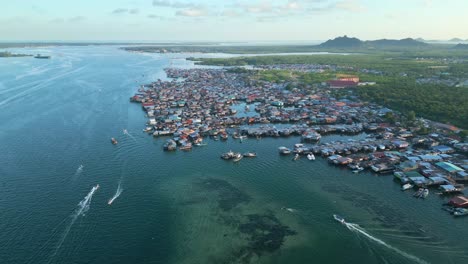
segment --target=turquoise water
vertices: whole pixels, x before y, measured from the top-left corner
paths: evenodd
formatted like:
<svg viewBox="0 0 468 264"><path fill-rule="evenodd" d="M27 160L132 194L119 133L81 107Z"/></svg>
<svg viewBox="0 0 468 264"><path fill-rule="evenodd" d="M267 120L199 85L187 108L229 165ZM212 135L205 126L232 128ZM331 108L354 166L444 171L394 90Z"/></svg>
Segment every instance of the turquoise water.
<svg viewBox="0 0 468 264"><path fill-rule="evenodd" d="M139 105L129 103L128 99L141 84L165 77L163 67L193 67L182 58L191 54L144 55L125 52L114 47L60 47L18 50L52 55L52 59L14 58L0 60L0 263L421 263L465 263L468 259L468 248L465 241L468 234L468 218L455 219L440 209L443 199L432 193L426 201L413 199L410 193L403 193L390 176L379 176L369 173L353 174L346 170L330 166L320 158L313 162L303 159L296 161L278 155L277 148L298 143L299 138L271 139L218 142L206 139L208 145L185 152L166 153L161 150L165 139L155 139L142 132L146 119ZM231 149L237 151L256 151L259 157L234 163L219 160L220 154ZM346 226L333 220L334 213L344 216L348 222L359 224ZM121 194L108 206L108 201L115 195L120 184ZM347 139L340 136L327 136L323 140ZM110 143L110 137L116 137L120 144L115 146ZM91 189L99 183L98 190Z"/></svg>

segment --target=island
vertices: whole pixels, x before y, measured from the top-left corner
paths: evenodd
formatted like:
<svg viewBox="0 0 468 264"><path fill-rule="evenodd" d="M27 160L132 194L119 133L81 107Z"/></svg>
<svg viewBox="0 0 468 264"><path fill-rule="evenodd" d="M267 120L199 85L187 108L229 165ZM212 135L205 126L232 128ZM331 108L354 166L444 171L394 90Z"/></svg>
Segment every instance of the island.
<svg viewBox="0 0 468 264"><path fill-rule="evenodd" d="M1 58L16 57L29 57L33 55L27 54L17 54L6 51L0 51L0 56Z"/></svg>

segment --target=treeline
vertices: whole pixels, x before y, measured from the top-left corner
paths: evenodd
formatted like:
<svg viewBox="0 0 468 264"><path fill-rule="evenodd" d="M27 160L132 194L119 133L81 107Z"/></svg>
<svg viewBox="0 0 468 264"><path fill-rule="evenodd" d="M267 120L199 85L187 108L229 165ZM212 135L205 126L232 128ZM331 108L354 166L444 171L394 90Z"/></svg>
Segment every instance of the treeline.
<svg viewBox="0 0 468 264"><path fill-rule="evenodd" d="M466 129L468 128L468 88L458 87L450 87L438 85L429 85L431 84L420 85L411 81L396 80L382 83L374 87L361 87L356 90L357 94L364 100L371 101L405 113L412 111L418 116L445 123L450 123L459 127Z"/></svg>
<svg viewBox="0 0 468 264"><path fill-rule="evenodd" d="M458 73L462 73L468 69L468 63L451 64L438 60L417 60L412 58L402 57L398 56L394 57L390 54L383 54L374 55L363 54L355 55L305 55L263 56L224 58L205 58L195 59L197 64L206 65L229 66L241 66L250 65L254 66L261 65L286 64L317 64L324 65L341 66L340 72L344 70L343 67L347 67L352 68L351 71L359 71L365 69L369 69L381 71L385 75L397 75L402 74L417 77L421 75L427 76L444 71L439 68L431 68L431 66L446 66L450 65L449 70L453 69Z"/></svg>

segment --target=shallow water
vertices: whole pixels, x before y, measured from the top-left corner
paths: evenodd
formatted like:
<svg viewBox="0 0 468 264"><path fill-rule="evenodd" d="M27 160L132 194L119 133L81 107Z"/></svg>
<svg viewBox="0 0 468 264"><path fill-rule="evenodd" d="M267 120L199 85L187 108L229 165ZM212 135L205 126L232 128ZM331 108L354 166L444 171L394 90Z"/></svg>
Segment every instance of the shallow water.
<svg viewBox="0 0 468 264"><path fill-rule="evenodd" d="M182 59L190 54L138 54L125 52L114 47L91 46L42 48L17 51L50 54L53 59L14 58L0 59L0 239L0 258L3 263L415 263L408 255L430 263L463 263L468 261L468 248L464 242L468 234L468 218L454 219L440 208L444 200L432 194L425 200L414 199L409 192L402 192L390 176L377 176L370 173L353 174L349 171L330 166L321 157L312 162L304 158L296 161L278 155L277 148L298 143L298 138L275 139L271 138L221 141L206 140L207 146L195 148L190 152L162 152L163 139L155 139L142 132L146 119L139 105L129 103L129 98L141 84L165 77L163 67L192 67L192 63ZM238 152L255 151L259 157L234 163L221 160L218 155L231 149ZM334 212L344 216L348 222L358 224L368 234L391 246L387 247L358 232L353 232L333 219ZM93 193L85 213L74 217L79 204L98 183L101 187ZM325 136L322 141L348 138L344 136ZM120 144L114 146L110 142L111 137L116 137ZM108 202L117 192L118 196L109 207Z"/></svg>

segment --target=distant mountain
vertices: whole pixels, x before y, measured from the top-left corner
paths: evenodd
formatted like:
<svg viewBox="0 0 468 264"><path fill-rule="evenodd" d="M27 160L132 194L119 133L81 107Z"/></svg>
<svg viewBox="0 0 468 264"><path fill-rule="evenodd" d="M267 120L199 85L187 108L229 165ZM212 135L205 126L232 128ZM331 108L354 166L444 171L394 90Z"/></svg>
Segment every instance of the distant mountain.
<svg viewBox="0 0 468 264"><path fill-rule="evenodd" d="M407 39L396 40L392 40L384 39L372 41L366 41L367 44L372 47L378 48L399 47L419 47L426 46L429 44L410 38L405 38Z"/></svg>
<svg viewBox="0 0 468 264"><path fill-rule="evenodd" d="M457 45L453 47L453 49L464 50L468 50L468 44L457 44Z"/></svg>
<svg viewBox="0 0 468 264"><path fill-rule="evenodd" d="M327 48L358 48L363 46L363 42L360 40L356 38L350 38L345 35L346 36L340 37L336 37L338 38L328 40L325 42L319 45L320 47Z"/></svg>
<svg viewBox="0 0 468 264"><path fill-rule="evenodd" d="M458 38L453 38L448 41L452 42L462 42L465 40Z"/></svg>
<svg viewBox="0 0 468 264"><path fill-rule="evenodd" d="M423 42L427 41L425 39L421 38L417 38L414 40L418 41Z"/></svg>
<svg viewBox="0 0 468 264"><path fill-rule="evenodd" d="M325 42L319 45L319 47L326 48L374 48L383 49L387 48L408 47L423 47L429 44L411 38L401 39L402 40L383 39L371 41L362 41L356 38L351 38L346 36L336 38Z"/></svg>

